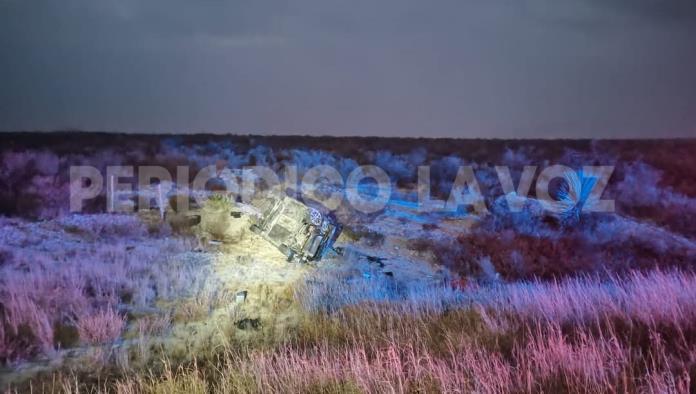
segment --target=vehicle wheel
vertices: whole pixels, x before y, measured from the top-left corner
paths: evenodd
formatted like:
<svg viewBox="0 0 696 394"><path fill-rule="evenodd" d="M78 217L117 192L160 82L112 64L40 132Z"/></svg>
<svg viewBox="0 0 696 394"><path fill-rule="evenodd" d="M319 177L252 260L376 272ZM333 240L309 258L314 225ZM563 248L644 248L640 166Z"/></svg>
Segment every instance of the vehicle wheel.
<svg viewBox="0 0 696 394"><path fill-rule="evenodd" d="M286 256L286 260L290 263L293 259L295 254L293 250L292 250L284 244L282 244L278 246L279 251L282 253Z"/></svg>

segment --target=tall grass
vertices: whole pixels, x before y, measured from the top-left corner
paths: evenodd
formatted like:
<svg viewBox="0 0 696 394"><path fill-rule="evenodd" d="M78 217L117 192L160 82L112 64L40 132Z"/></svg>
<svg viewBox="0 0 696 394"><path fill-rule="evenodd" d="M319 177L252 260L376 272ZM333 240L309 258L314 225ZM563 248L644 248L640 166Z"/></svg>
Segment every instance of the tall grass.
<svg viewBox="0 0 696 394"><path fill-rule="evenodd" d="M241 348L231 345L213 354L196 354L190 363L175 365L167 363L151 372L135 371L96 385L75 375L56 375L49 388L59 388L58 392L113 391L121 393L159 392L272 393L307 392L335 393L374 392L534 393L538 392L611 393L617 392L680 393L693 392L696 367L696 302L693 297L696 275L690 273L654 271L607 279L588 277L550 283L538 282L504 284L455 290L444 286L406 289L388 298L369 299L370 294L354 292L367 286L359 281L340 283L329 277L315 276L297 295L299 300L315 306L316 298L328 289L345 295L343 300L330 299L334 307L307 311L291 339L269 348Z"/></svg>
<svg viewBox="0 0 696 394"><path fill-rule="evenodd" d="M169 356L164 350L155 352L146 344L151 335L162 334L175 319L193 320L198 312L229 301L209 286L207 267L185 264L171 256L186 254L187 247L181 240L151 239L132 248L126 237L108 238L116 231L105 224L88 223L88 228L99 227L104 238L86 247L77 241L85 235L71 227L64 229L74 235L57 244L50 241L54 231L40 226L14 226L19 232L7 232L5 246L13 247L12 260L0 268L0 357L7 361L39 354L48 356L58 347L57 334L63 326L74 327L82 344L108 344L121 339L126 325L124 308L147 307L162 299L188 299L191 308L150 315L136 321L133 352L122 346L122 361L99 371L87 365L28 382L38 392L194 392L285 392L482 392L569 392L574 393L643 392L654 393L695 391L696 374L696 274L682 271L636 271L620 276L584 276L555 281L491 282L484 285L434 284L381 275L368 265L348 264L342 268L320 268L296 289L296 299L304 314L278 342L258 346L233 343L184 357ZM105 357L107 363L119 357Z"/></svg>
<svg viewBox="0 0 696 394"><path fill-rule="evenodd" d="M4 249L11 251L11 257L0 265L0 363L7 363L39 356L51 356L57 348L66 346L66 342L88 344L108 343L117 339L126 326L125 313L151 309L157 301L196 296L207 291L206 287L214 283L208 280L210 266L194 264L201 260L181 258L191 247L185 239L165 238L142 238L142 226L137 218L114 215L70 216L56 223L48 222L41 223L17 222L4 226L0 220L0 240ZM66 333L78 338L65 338Z"/></svg>

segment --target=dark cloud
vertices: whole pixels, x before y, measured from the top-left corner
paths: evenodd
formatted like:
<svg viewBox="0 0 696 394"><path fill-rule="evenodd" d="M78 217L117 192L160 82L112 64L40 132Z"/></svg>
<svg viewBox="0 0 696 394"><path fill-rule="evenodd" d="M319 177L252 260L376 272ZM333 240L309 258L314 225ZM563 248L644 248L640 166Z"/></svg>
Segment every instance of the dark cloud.
<svg viewBox="0 0 696 394"><path fill-rule="evenodd" d="M0 0L0 82L0 129L51 129L68 127L134 131L215 131L487 137L574 137L683 136L696 135L696 59L694 25L696 7L685 0L445 0L434 2L407 0L365 0L337 1L321 0L224 2L220 1L143 0Z"/></svg>

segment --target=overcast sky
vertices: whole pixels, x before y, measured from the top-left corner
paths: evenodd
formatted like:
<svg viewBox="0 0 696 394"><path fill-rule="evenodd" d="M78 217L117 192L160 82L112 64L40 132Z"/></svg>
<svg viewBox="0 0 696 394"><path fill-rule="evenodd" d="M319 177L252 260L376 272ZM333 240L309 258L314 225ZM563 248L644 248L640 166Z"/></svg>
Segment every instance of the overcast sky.
<svg viewBox="0 0 696 394"><path fill-rule="evenodd" d="M696 137L696 1L690 0L308 0L286 1L240 0L0 0L0 130L66 129L145 132L222 132L280 134L480 137Z"/></svg>

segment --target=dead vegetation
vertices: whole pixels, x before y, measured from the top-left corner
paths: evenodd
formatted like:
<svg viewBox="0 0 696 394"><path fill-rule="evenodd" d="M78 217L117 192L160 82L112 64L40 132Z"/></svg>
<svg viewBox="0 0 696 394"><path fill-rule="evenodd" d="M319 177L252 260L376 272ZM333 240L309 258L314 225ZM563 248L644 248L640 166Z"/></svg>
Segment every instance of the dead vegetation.
<svg viewBox="0 0 696 394"><path fill-rule="evenodd" d="M140 141L130 154L96 140L93 151L78 152L10 144L2 153L0 207L5 214L57 219L38 221L0 217L0 381L12 391L153 393L302 392L333 393L382 392L579 392L696 392L696 279L693 268L694 206L693 159L678 167L665 151L686 157L694 142L648 144L628 142L534 142L494 142L477 144L442 141L372 142L371 151L350 158L358 139L339 144L319 139L250 139L242 136L225 142L213 138L179 140L154 137ZM163 226L159 209L132 215L62 215L67 182L60 169L73 162L86 161L97 165L143 162L151 157L173 171L177 165L190 164L197 168L224 159L229 165L298 163L302 169L317 164L333 164L343 175L358 163L383 163L395 184L404 188L414 182L413 169L425 162L433 163L433 196L447 195L457 166L473 161L491 212L466 226L432 216L414 217L386 211L357 217L345 212L346 226L341 241L373 257L360 259L350 252L319 267L289 266L273 247L254 249L248 233L229 238L230 218L192 223L172 206ZM606 193L617 200L619 214L582 216L570 224L544 214L531 202L519 213L509 212L492 177L492 164L542 164L542 159L577 166L589 161L617 164L616 176ZM196 240L192 225L199 225L210 237ZM26 370L33 370L21 379L5 380ZM216 217L214 203L206 215Z"/></svg>
<svg viewBox="0 0 696 394"><path fill-rule="evenodd" d="M307 313L290 340L264 346L238 348L231 344L212 353L198 354L183 364L162 363L148 374L143 372L116 374L109 383L95 383L82 378L85 371L61 372L51 378L36 382L34 387L54 392L106 390L122 393L157 392L241 392L317 392L339 393L362 392L569 392L573 393L624 392L688 392L694 389L695 326L696 306L692 292L696 285L696 276L677 272L653 272L609 281L587 278L549 284L540 282L511 284L492 289L484 288L455 291L445 288L420 289L387 302L375 302L368 299L328 312ZM345 295L356 290L355 285L344 284Z"/></svg>

